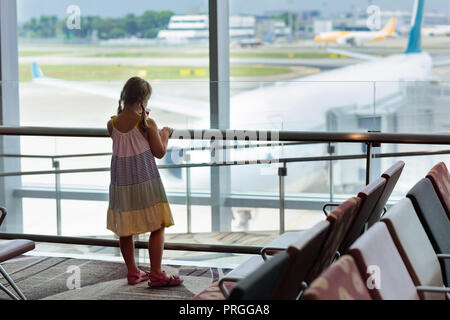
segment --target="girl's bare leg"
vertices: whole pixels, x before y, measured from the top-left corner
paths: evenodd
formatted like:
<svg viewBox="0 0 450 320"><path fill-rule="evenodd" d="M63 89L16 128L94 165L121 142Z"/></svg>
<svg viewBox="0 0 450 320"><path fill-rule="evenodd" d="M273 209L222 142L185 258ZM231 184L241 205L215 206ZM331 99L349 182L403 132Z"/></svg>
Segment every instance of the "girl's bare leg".
<svg viewBox="0 0 450 320"><path fill-rule="evenodd" d="M139 272L139 270L136 265L134 251L135 247L134 246L133 236L129 236L127 237L120 237L119 244L120 242L120 248L128 270L128 273L135 273Z"/></svg>
<svg viewBox="0 0 450 320"><path fill-rule="evenodd" d="M155 274L162 274L162 259L164 247L164 226L162 228L158 230L151 233L149 240L149 247L150 267L150 271Z"/></svg>

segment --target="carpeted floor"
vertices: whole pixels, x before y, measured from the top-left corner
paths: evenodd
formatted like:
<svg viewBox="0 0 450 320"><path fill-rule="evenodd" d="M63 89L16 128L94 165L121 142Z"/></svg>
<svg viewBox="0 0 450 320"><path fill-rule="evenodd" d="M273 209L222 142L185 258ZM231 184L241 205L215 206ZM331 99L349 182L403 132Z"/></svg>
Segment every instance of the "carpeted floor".
<svg viewBox="0 0 450 320"><path fill-rule="evenodd" d="M126 275L126 266L122 263L93 260L53 257L29 257L23 256L1 264L29 300L49 299L54 300L122 300L188 300L206 288L213 282L218 280L220 275L228 273L229 269L181 266L162 266L168 273L181 276L185 281L181 286L175 287L149 288L146 282L131 286L127 284ZM4 292L0 290L0 300L10 299ZM11 288L5 279L0 278L0 282L9 289ZM148 266L140 266L143 270L148 270Z"/></svg>

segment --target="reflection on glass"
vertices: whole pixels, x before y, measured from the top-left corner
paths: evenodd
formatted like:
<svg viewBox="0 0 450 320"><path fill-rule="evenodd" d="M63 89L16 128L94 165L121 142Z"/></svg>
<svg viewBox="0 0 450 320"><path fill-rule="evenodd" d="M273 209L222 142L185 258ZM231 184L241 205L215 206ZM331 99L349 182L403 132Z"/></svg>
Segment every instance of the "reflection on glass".
<svg viewBox="0 0 450 320"><path fill-rule="evenodd" d="M423 53L403 54L409 37L412 3L394 3L394 11L381 7L381 20L377 30L367 30L367 6L358 2L351 7L338 6L331 2L303 1L230 1L230 121L232 129L250 129L337 132L443 133L449 131L450 67L436 62L450 59L448 38L423 35ZM71 1L82 10L78 22L76 10L70 13L57 1L47 1L44 7L32 0L18 0L19 35L20 107L21 125L72 127L105 127L109 117L115 114L120 90L127 79L135 75L148 79L155 92L150 102L151 114L160 126L196 129L209 128L209 29L207 1L166 1L162 4L131 0L128 14L120 1L100 1L93 7L85 8L85 1ZM326 143L302 145L254 147L229 150L227 161L274 160L272 165L235 165L230 168L230 191L226 204L232 211L231 232L276 231L279 227L278 204L279 194L278 159L365 154L366 145L336 142L332 151ZM299 207L286 209L286 230L305 229L324 215L306 206L320 206L331 198L330 191L336 200L354 195L365 185L365 158L339 161L288 162L285 180L285 197ZM109 172L69 173L59 175L62 190L73 198L61 200L62 234L112 237L104 228ZM209 166L191 168L167 168L160 171L177 223L168 233L178 234L188 232L190 209L191 233L211 232L212 206L208 201L211 191L211 171ZM54 198L42 199L43 191L55 190L55 174L22 176L23 187L35 190L23 197L24 233L56 234L57 209ZM111 152L110 139L21 137L21 154L56 155ZM437 162L450 160L449 156L405 157L406 166L392 197L401 197ZM378 41L363 41L357 36L325 43L325 32L382 32L394 16L397 20L394 35ZM110 155L90 157L58 158L60 169L108 168ZM54 159L22 158L22 171L54 170ZM433 150L443 146L396 145L384 144L373 153ZM190 163L207 163L215 159L208 149L186 151L180 156L190 155ZM450 25L449 17L443 14L432 15L432 11L447 6L443 3L426 8L424 24L433 24L433 18ZM373 176L378 176L398 159L394 158L377 158L372 161ZM209 146L209 142L171 140L169 147L202 148ZM157 164L162 166L176 164L170 154ZM76 225L89 216L89 225L82 229ZM187 203L186 194L191 195L191 203Z"/></svg>
<svg viewBox="0 0 450 320"><path fill-rule="evenodd" d="M110 116L116 113L121 88L127 79L133 76L139 76L146 79L153 85L153 95L149 104L151 116L160 127L167 126L178 128L207 128L209 124L209 85L208 81L209 69L209 27L207 21L200 26L197 22L180 25L183 16L195 12L202 17L208 17L208 3L195 1L168 1L164 4L136 1L128 4L125 12L122 1L98 1L93 5L84 1L72 1L69 5L56 0L39 3L28 0L19 0L18 5L19 65L20 93L20 124L26 126L86 127L105 128ZM112 236L105 228L105 217L109 179L108 171L55 174L22 176L22 188L33 190L32 197L23 199L24 232L50 234L56 234L56 221L58 214L62 222L61 235ZM43 156L48 158L21 158L22 171L54 171L57 165L60 170L106 169L110 166L111 139L21 137L21 154ZM185 168L167 170L162 169L161 173L170 194L174 197L186 194ZM188 33L195 29L200 29L203 35L201 41L196 37L185 42L176 36L169 38L163 35L180 29ZM173 232L186 232L186 206L179 205L174 201L174 210L179 222L179 228ZM41 200L42 193L55 191L57 179L62 197L59 209L54 200ZM170 157L166 157L158 164L171 165ZM37 224L39 216L50 223ZM206 169L192 169L193 176ZM209 191L209 185L203 185L201 192ZM78 156L98 153L107 154L96 156ZM44 212L51 217L43 217L40 212ZM72 154L74 157L58 157ZM83 227L83 221L90 226ZM203 226L194 230L204 230ZM175 140L169 147L176 145ZM199 192L193 187L192 192Z"/></svg>

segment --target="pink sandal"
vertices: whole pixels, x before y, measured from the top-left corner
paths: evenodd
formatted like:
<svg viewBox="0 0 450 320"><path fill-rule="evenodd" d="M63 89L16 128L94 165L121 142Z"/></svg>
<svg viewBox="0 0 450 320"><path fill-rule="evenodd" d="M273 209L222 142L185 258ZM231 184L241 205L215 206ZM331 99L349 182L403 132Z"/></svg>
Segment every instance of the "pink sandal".
<svg viewBox="0 0 450 320"><path fill-rule="evenodd" d="M177 276L171 275L167 280L166 277L166 272L164 271L163 270L162 274L158 275L150 272L149 275L150 281L149 279L148 285L151 287L176 286L177 286L181 284L184 280Z"/></svg>
<svg viewBox="0 0 450 320"><path fill-rule="evenodd" d="M142 274L141 271L134 273L129 273L127 274L128 284L130 285L134 285L139 283L145 281L149 280L149 276L147 273L143 274Z"/></svg>

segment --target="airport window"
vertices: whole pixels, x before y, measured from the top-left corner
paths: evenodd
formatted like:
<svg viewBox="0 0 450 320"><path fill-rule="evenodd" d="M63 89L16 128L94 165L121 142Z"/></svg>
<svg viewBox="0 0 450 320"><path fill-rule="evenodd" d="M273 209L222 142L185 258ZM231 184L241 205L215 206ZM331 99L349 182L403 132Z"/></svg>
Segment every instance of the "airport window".
<svg viewBox="0 0 450 320"><path fill-rule="evenodd" d="M246 128L301 131L364 132L370 131L424 133L448 131L449 113L446 109L450 95L447 84L449 80L448 71L449 44L445 26L450 25L449 17L445 10L435 10L439 6L446 6L443 1L426 4L422 32L411 35L411 24L414 1L410 1L408 10L398 3L387 4L380 1L370 1L379 9L379 16L373 16L367 11L369 4L350 5L346 7L328 2L291 0L271 2L230 0L229 12L230 70L238 66L246 66L245 81L231 76L230 89L230 126L234 129ZM317 193L327 194L330 188L330 162L321 162L316 169L310 164L288 164L286 192L291 195L307 194L314 197ZM333 162L333 188L338 195L356 191L365 181L365 161ZM303 147L280 148L271 152L279 157L297 154L327 155L327 146ZM335 155L356 154L367 151L366 145L338 144L334 149ZM384 144L376 151L383 152L410 150L415 147L403 145L390 146ZM252 31L241 35L231 21L245 21ZM393 159L375 160L374 171L381 170ZM317 186L309 184L309 171L320 175L316 177ZM240 175L239 168L232 168L232 177ZM232 184L232 190L242 190L245 186ZM415 47L414 38L421 38L420 46ZM420 166L429 168L432 163L427 161ZM260 182L270 178L260 176ZM438 82L432 80L438 73ZM421 51L414 56L411 51Z"/></svg>
<svg viewBox="0 0 450 320"><path fill-rule="evenodd" d="M31 0L17 0L17 20L19 71L20 126L104 128L110 117L116 114L121 89L129 77L138 76L147 80L152 85L153 95L148 105L152 117L160 127L199 129L209 128L209 48L208 3L204 1L166 1L162 4L148 1L132 1L124 8L122 1L77 1L65 2L51 0L41 3ZM21 176L22 187L15 192L23 199L23 232L60 235L104 236L110 238L112 234L105 228L104 221L107 208L107 187L109 183L109 172L62 174L58 177L59 188L63 194L59 207L55 206L55 199L45 199L56 186L55 174ZM20 146L21 154L44 156L52 156L107 153L111 152L111 139L21 137ZM54 160L42 158L21 158L22 171L66 169L94 168L109 167L111 156L101 156L58 158ZM170 197L186 192L186 174L184 168L166 170L160 170ZM201 185L195 184L191 192L209 192L209 168L192 168L191 175L205 177ZM174 216L180 226L167 232L186 232L186 204L173 205ZM197 222L193 231L208 230L207 219L196 218L209 210L205 207L193 216ZM91 226L83 232L75 222L77 211L91 220ZM46 225L35 224L39 219L33 211L37 207L51 217ZM166 156L159 164L170 165L171 156ZM199 153L191 158L196 161L206 158Z"/></svg>
<svg viewBox="0 0 450 320"><path fill-rule="evenodd" d="M18 81L1 81L2 94L17 86L19 111L13 117L3 109L3 125L80 128L105 128L107 122L116 112L121 88L129 77L138 76L149 81L154 90L148 107L157 124L178 129L225 129L318 132L444 133L450 131L450 63L450 15L447 0L426 3L422 30L414 30L418 18L412 17L414 1L392 2L368 1L380 9L380 16L373 19L367 11L368 4L352 1L353 5L339 6L331 2L292 0L269 1L251 0L167 0L163 2L130 0L125 11L123 1L53 0L17 0ZM228 141L226 159L240 163L211 169L209 165L221 151L209 152L209 142L172 139L166 158L156 161L167 168L160 170L176 224L166 231L176 240L181 233L194 242L216 241L198 234L214 232L229 232L229 243L245 244L247 232L264 232L256 241L267 242L281 231L302 230L323 219L322 206L324 202L341 200L354 194L366 184L367 145L363 143L299 143L261 146L247 141ZM39 174L26 174L15 179L9 190L20 206L21 214L10 231L36 234L114 238L105 228L108 194L111 139L93 138L23 136L2 153L20 153L20 159L8 171L43 171ZM393 194L400 197L438 161L448 161L450 157L446 155L403 158L408 165ZM371 149L373 153L435 150L433 145L384 144ZM371 164L372 176L380 175L396 158L373 158ZM214 44L226 61L212 58L217 52L210 52L211 36L227 34L226 51L220 42ZM293 161L297 158L319 158L350 155L355 158L342 160ZM176 147L196 149L179 152L178 156L193 167L175 167ZM217 12L216 20L209 5L227 3L229 11ZM249 160L280 160L270 165L248 164ZM282 194L287 202L282 220L280 205ZM216 81L209 75L225 66ZM76 221L89 217L83 229ZM183 255L171 252L174 259Z"/></svg>

